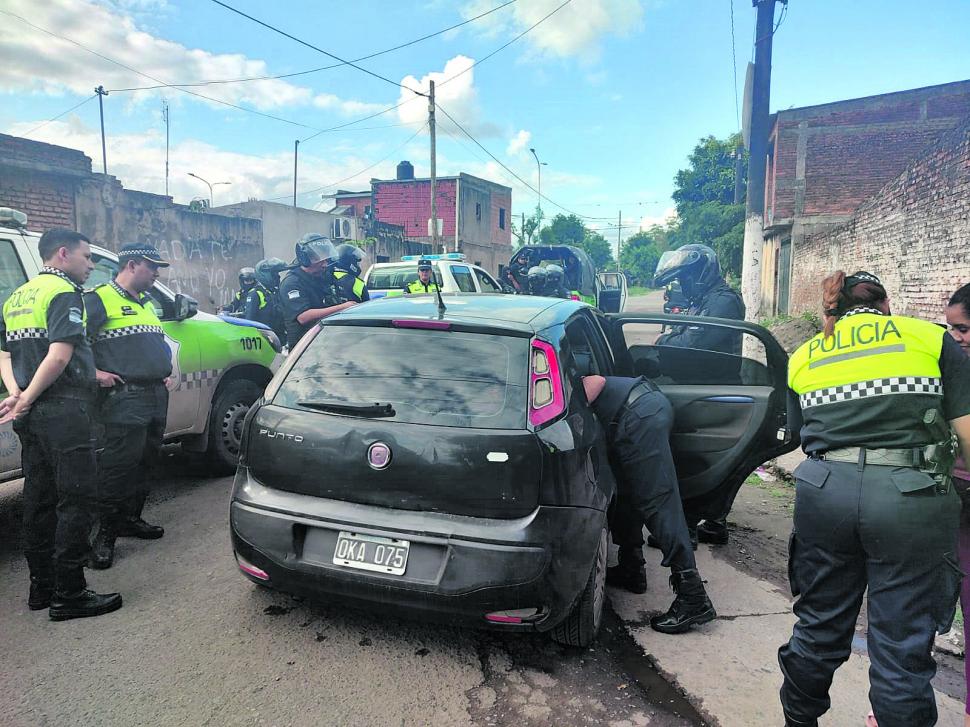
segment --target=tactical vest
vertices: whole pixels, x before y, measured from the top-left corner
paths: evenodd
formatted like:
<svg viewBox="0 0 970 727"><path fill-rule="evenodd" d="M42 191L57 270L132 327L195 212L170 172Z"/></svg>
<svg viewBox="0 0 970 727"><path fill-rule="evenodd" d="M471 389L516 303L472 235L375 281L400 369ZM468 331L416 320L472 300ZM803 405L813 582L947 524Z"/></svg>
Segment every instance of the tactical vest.
<svg viewBox="0 0 970 727"><path fill-rule="evenodd" d="M79 291L77 287L57 274L41 274L32 279L13 292L3 305L3 316L6 328L6 342L29 339L48 339L47 314L51 302L57 295ZM82 323L87 320L82 306Z"/></svg>
<svg viewBox="0 0 970 727"><path fill-rule="evenodd" d="M930 423L943 421L940 359L945 331L942 327L912 318L851 311L837 322L832 336L817 335L797 349L789 361L789 387L799 396L804 422L802 438L805 451L810 453L845 446L857 446L897 448L922 446L934 442L938 436Z"/></svg>
<svg viewBox="0 0 970 727"><path fill-rule="evenodd" d="M430 280L426 288L424 282L423 284L418 278L407 285L407 292L412 294L419 293L432 293L439 290L438 286L434 279Z"/></svg>
<svg viewBox="0 0 970 727"><path fill-rule="evenodd" d="M147 296L142 296L141 302L137 303L130 298L121 294L109 283L98 286L94 291L99 297L104 305L108 320L93 339L94 342L141 333L155 333L165 335L151 299Z"/></svg>
<svg viewBox="0 0 970 727"><path fill-rule="evenodd" d="M246 291L238 290L234 297L234 309L244 310L245 303L251 289ZM259 302L258 308L261 310L267 306L267 298L262 287L263 286L256 286L255 290L257 294Z"/></svg>
<svg viewBox="0 0 970 727"><path fill-rule="evenodd" d="M354 276L354 279L352 291L359 303L361 301L365 285L363 281L358 277ZM348 272L340 270L334 270L333 275L335 280L339 281L346 276L352 274Z"/></svg>

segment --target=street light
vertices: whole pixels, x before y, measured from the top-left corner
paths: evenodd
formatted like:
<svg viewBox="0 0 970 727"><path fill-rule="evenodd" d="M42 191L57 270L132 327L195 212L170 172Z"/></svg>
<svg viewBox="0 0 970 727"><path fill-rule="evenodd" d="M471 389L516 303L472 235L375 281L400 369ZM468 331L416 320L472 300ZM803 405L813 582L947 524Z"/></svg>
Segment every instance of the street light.
<svg viewBox="0 0 970 727"><path fill-rule="evenodd" d="M208 182L207 180L196 174L191 172L187 172L188 176L195 178L203 182L208 186L210 194L209 201L209 207L211 208L213 205L213 187L217 185L231 185L231 182L227 181L223 181L212 183Z"/></svg>
<svg viewBox="0 0 970 727"><path fill-rule="evenodd" d="M538 183L537 187L538 195L538 207L540 222L541 225L541 201L542 197L541 192L541 166L547 166L547 163L540 161L534 148L530 148L530 151L536 159L538 174Z"/></svg>

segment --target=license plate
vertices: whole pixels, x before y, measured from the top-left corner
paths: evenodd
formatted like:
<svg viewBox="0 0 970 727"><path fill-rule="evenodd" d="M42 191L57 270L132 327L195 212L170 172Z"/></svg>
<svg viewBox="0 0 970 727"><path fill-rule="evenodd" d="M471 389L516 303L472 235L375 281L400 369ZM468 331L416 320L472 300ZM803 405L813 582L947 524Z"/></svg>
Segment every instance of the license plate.
<svg viewBox="0 0 970 727"><path fill-rule="evenodd" d="M410 543L402 540L340 531L338 535L332 562L337 565L364 570L394 575L403 575L407 565Z"/></svg>

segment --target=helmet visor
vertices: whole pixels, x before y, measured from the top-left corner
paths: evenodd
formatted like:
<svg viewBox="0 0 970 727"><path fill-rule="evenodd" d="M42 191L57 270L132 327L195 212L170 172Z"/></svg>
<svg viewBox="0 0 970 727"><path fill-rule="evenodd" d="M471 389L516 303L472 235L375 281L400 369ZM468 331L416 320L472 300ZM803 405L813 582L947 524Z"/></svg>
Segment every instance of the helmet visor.
<svg viewBox="0 0 970 727"><path fill-rule="evenodd" d="M700 260L700 254L695 250L676 249L664 252L661 256L654 275L654 286L660 286L665 285L678 277L684 269Z"/></svg>
<svg viewBox="0 0 970 727"><path fill-rule="evenodd" d="M325 238L316 238L302 243L303 247L308 259L311 264L325 260L332 263L337 257L335 246L330 241Z"/></svg>

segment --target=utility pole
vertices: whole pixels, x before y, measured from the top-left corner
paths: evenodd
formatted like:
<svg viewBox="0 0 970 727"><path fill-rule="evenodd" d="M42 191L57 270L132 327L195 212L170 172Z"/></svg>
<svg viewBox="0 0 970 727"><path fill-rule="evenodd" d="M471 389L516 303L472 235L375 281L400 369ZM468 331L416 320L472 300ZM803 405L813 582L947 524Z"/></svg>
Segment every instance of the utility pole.
<svg viewBox="0 0 970 727"><path fill-rule="evenodd" d="M106 166L106 146L104 125L103 102L103 97L109 94L103 87L103 85L99 85L95 90L95 92L99 97L100 123L101 131L103 166L103 173L107 175Z"/></svg>
<svg viewBox="0 0 970 727"><path fill-rule="evenodd" d="M297 207L297 182L298 160L298 154L299 140L297 139L294 143L294 169L293 192L293 206Z"/></svg>
<svg viewBox="0 0 970 727"><path fill-rule="evenodd" d="M438 252L438 238L436 184L436 141L435 102L435 83L432 79L429 83L429 103L428 107L429 113L430 145L430 183L431 205L431 227L432 249L433 254Z"/></svg>
<svg viewBox="0 0 970 727"><path fill-rule="evenodd" d="M166 147L165 170L165 193L167 197L169 194L169 128L170 124L169 109L168 101L163 100L163 110L162 108L163 118L166 129Z"/></svg>
<svg viewBox="0 0 970 727"><path fill-rule="evenodd" d="M784 4L788 0L752 0L752 4L757 10L755 61L753 76L750 138L742 271L742 292L748 320L758 320L760 315L761 295L761 265L763 238L765 177L769 128L770 86L772 43L775 4L780 1Z"/></svg>
<svg viewBox="0 0 970 727"><path fill-rule="evenodd" d="M521 246L525 246L527 243L525 235L525 215L523 211L521 214L521 236L520 234L521 240Z"/></svg>
<svg viewBox="0 0 970 727"><path fill-rule="evenodd" d="M617 249L617 270L619 273L620 267L619 259L620 261L621 242L622 220L622 211L618 211L618 216Z"/></svg>

